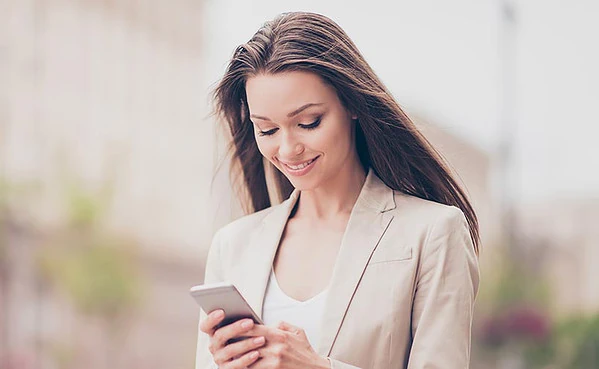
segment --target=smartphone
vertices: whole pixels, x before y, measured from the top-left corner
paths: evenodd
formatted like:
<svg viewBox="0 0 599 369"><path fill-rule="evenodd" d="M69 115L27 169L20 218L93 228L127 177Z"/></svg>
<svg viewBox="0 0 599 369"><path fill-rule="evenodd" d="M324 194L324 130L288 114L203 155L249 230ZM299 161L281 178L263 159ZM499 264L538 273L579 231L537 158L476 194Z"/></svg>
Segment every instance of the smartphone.
<svg viewBox="0 0 599 369"><path fill-rule="evenodd" d="M241 319L248 318L252 319L257 324L264 324L234 285L226 282L221 282L194 286L190 289L190 293L202 309L207 314L215 310L220 309L224 310L225 314L223 321L216 326L217 329ZM228 341L227 344L245 339L246 337L238 337Z"/></svg>

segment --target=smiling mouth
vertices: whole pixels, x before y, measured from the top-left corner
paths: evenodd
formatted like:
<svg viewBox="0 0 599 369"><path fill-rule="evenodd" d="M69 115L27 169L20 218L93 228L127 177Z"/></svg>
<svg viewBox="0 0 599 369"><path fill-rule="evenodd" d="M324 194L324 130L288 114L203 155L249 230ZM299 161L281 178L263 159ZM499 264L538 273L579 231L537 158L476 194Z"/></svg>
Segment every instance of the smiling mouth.
<svg viewBox="0 0 599 369"><path fill-rule="evenodd" d="M300 170L305 168L315 161L319 156L316 157L299 165L292 165L284 163L282 163L284 166L291 170L296 170L294 171Z"/></svg>

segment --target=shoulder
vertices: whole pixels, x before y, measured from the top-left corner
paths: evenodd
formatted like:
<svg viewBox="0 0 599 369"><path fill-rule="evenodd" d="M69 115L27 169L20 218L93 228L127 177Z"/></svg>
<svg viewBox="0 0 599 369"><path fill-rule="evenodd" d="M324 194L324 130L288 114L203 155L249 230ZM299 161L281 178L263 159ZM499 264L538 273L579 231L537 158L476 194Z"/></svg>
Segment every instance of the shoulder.
<svg viewBox="0 0 599 369"><path fill-rule="evenodd" d="M245 246L252 237L256 231L262 228L264 221L267 217L278 209L285 206L285 202L280 204L271 206L265 209L241 217L218 229L214 235L211 248L219 247L220 248L231 248Z"/></svg>
<svg viewBox="0 0 599 369"><path fill-rule="evenodd" d="M370 170L365 186L367 187L365 197L370 207L390 213L394 217L391 226L399 227L405 232L426 232L431 229L442 225L449 226L457 224L465 220L464 213L458 207L448 205L414 196L401 191L395 190L388 186Z"/></svg>
<svg viewBox="0 0 599 369"><path fill-rule="evenodd" d="M396 206L393 222L398 221L395 227L398 235L406 235L409 240L407 246L412 249L413 255L419 266L419 277L431 274L435 270L446 278L457 278L456 275L468 275L471 280L474 295L478 289L479 278L478 259L471 237L469 225L463 211L459 208L395 192Z"/></svg>
<svg viewBox="0 0 599 369"><path fill-rule="evenodd" d="M410 247L418 256L427 250L431 252L439 248L473 248L470 237L469 227L463 212L457 207L443 204L394 191L395 208L389 211L393 218L386 233L385 237L393 240L402 247Z"/></svg>
<svg viewBox="0 0 599 369"><path fill-rule="evenodd" d="M221 244L228 244L235 243L234 241L241 238L245 238L259 227L260 227L264 219L281 204L275 205L254 213L243 216L227 224L216 231L214 236L214 240Z"/></svg>
<svg viewBox="0 0 599 369"><path fill-rule="evenodd" d="M281 205L275 205L257 212L243 216L231 222L220 228L215 232L210 246L208 252L206 268L214 268L217 264L219 269L222 269L223 265L228 265L233 260L238 260L245 250L245 247L252 238L255 232L262 227L264 219Z"/></svg>
<svg viewBox="0 0 599 369"><path fill-rule="evenodd" d="M410 195L396 191L394 191L394 198L396 206L393 215L403 221L429 229L442 226L458 226L464 224L466 220L464 213L458 207L444 204Z"/></svg>

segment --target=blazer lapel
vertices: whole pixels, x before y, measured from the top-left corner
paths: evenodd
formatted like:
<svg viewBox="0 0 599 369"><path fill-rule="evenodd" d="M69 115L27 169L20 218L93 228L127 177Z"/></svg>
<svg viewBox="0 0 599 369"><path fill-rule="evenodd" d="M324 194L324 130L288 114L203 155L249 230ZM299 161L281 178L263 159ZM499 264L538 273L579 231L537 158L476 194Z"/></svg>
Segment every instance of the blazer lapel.
<svg viewBox="0 0 599 369"><path fill-rule="evenodd" d="M337 258L329 287L321 324L321 337L316 350L321 355L329 355L355 291L371 256L393 218L388 211L395 208L393 190L389 188L370 170L349 219ZM288 199L276 207L266 216L257 230L249 235L248 246L244 251L244 260L238 268L234 268L232 280L255 312L262 318L263 301L274 258L289 216L299 197L299 191L295 190Z"/></svg>
<svg viewBox="0 0 599 369"><path fill-rule="evenodd" d="M242 264L242 267L236 268L235 273L233 278L233 282L256 313L262 318L262 311L263 301L274 258L280 242L281 237L290 214L298 198L299 191L295 190L287 200L277 206L265 217L256 231L249 235L249 242L244 254L245 258Z"/></svg>
<svg viewBox="0 0 599 369"><path fill-rule="evenodd" d="M330 355L331 350L350 304L370 258L390 223L393 217L388 211L395 208L393 191L384 184L373 172L369 171L366 181L351 214L336 261L322 318L320 340L316 350L319 354L326 356Z"/></svg>

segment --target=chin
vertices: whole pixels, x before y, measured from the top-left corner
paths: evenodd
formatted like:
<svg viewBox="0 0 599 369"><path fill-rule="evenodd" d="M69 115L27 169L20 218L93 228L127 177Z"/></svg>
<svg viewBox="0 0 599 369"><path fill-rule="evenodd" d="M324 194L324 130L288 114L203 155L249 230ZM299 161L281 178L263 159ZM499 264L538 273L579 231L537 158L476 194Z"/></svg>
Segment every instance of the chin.
<svg viewBox="0 0 599 369"><path fill-rule="evenodd" d="M277 169L280 172L285 176L295 189L302 191L307 191L315 189L322 184L322 163L320 158L312 164L311 168L305 168L309 171L301 171L294 173L283 164L277 161L276 162L270 161Z"/></svg>
<svg viewBox="0 0 599 369"><path fill-rule="evenodd" d="M294 188L300 191L309 191L314 189L318 187L319 183L315 178L296 178L285 175L286 177L290 182Z"/></svg>

